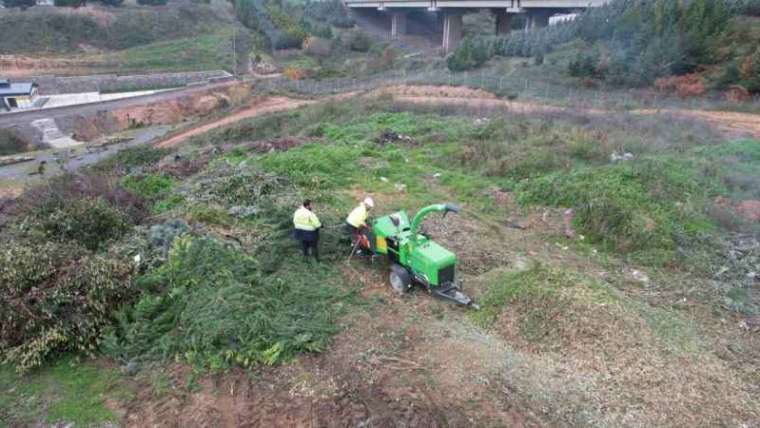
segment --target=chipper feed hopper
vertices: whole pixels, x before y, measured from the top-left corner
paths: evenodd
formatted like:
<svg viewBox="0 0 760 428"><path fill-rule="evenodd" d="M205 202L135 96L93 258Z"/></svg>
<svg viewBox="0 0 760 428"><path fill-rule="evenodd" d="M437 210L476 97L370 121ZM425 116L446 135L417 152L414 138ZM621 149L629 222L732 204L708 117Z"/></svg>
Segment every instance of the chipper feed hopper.
<svg viewBox="0 0 760 428"><path fill-rule="evenodd" d="M442 212L444 216L450 212L458 213L460 208L451 204L434 204L421 209L410 222L406 211L401 211L378 218L372 222L372 232L369 240L371 249L376 254L386 255L391 263L390 284L395 291L402 293L409 291L415 283L422 285L434 296L455 302L462 305L478 308L471 298L462 293L460 283L456 279L455 271L457 260L456 255L417 231L424 217L431 213Z"/></svg>

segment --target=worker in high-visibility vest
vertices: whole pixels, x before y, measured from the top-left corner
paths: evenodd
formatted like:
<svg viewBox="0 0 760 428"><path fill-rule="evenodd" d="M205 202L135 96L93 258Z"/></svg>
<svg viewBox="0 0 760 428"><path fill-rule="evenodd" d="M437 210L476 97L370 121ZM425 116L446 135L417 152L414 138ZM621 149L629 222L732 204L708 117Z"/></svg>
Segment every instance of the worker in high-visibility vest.
<svg viewBox="0 0 760 428"><path fill-rule="evenodd" d="M352 210L346 219L346 227L352 238L352 245L356 246L359 241L365 242L369 229L367 222L370 210L374 207L374 200L370 197L366 197L359 205Z"/></svg>
<svg viewBox="0 0 760 428"><path fill-rule="evenodd" d="M319 261L318 243L319 239L319 230L322 226L317 216L312 210L312 202L308 199L304 201L302 206L295 211L293 218L293 222L295 229L295 235L297 240L301 241L304 259L308 257L310 248L316 260Z"/></svg>

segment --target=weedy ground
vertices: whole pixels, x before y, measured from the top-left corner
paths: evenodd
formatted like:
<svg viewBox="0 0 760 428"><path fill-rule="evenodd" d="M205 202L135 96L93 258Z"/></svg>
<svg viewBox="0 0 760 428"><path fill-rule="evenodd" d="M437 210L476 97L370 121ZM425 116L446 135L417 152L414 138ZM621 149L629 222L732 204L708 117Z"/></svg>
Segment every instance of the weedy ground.
<svg viewBox="0 0 760 428"><path fill-rule="evenodd" d="M134 280L134 300L120 308L103 334L100 360L74 364L60 357L19 380L5 367L0 415L12 425L41 420L87 423L117 420L127 426L190 424L229 426L356 425L395 426L684 426L741 425L758 420L758 336L739 325L758 313L757 281L750 274L756 262L738 263L730 243L736 236L755 237L758 229L728 209L735 202L757 198L757 140L729 141L702 123L614 113L605 117L573 115L472 115L463 110L402 106L382 97L343 100L253 119L194 138L175 153L146 150L129 151L102 168L115 172L122 186L143 201L146 218L108 247L108 252L140 260ZM427 219L423 227L432 237L458 254L465 290L484 306L481 311L467 311L418 292L396 297L387 287L387 265L358 258L349 261L339 228L349 209L366 195L375 197L377 214L402 209L412 212L432 202L453 201L463 205L462 215ZM302 259L289 233L292 211L304 197L312 199L324 225L321 264ZM52 390L63 364L72 370L87 370L107 364L120 366L71 387L76 394L101 398L53 412L42 404L55 401L28 389ZM611 163L612 154L633 153L633 160Z"/></svg>

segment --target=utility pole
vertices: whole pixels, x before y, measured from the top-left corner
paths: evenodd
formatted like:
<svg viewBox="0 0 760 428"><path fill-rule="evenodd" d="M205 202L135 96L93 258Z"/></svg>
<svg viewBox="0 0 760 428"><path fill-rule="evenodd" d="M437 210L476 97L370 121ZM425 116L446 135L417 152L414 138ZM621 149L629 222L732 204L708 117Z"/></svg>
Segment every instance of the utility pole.
<svg viewBox="0 0 760 428"><path fill-rule="evenodd" d="M232 71L234 76L237 76L237 70L236 49L236 26L233 25L233 37L232 41L233 53L233 64Z"/></svg>

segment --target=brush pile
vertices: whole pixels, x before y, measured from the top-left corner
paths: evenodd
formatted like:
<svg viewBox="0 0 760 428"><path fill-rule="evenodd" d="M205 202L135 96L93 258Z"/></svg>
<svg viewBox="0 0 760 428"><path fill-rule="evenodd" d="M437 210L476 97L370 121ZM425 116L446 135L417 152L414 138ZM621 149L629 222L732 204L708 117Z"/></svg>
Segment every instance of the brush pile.
<svg viewBox="0 0 760 428"><path fill-rule="evenodd" d="M297 266L275 275L263 275L253 257L213 239L184 236L175 240L166 263L137 282L150 291L133 307L119 313L117 325L107 335L104 345L105 352L123 362L178 359L212 371L225 369L233 365L248 367L259 363L270 364L286 361L301 352L316 352L324 349L337 328L335 320L344 307L340 304L346 295L336 288L334 281L323 269L314 269L313 275L304 275Z"/></svg>

